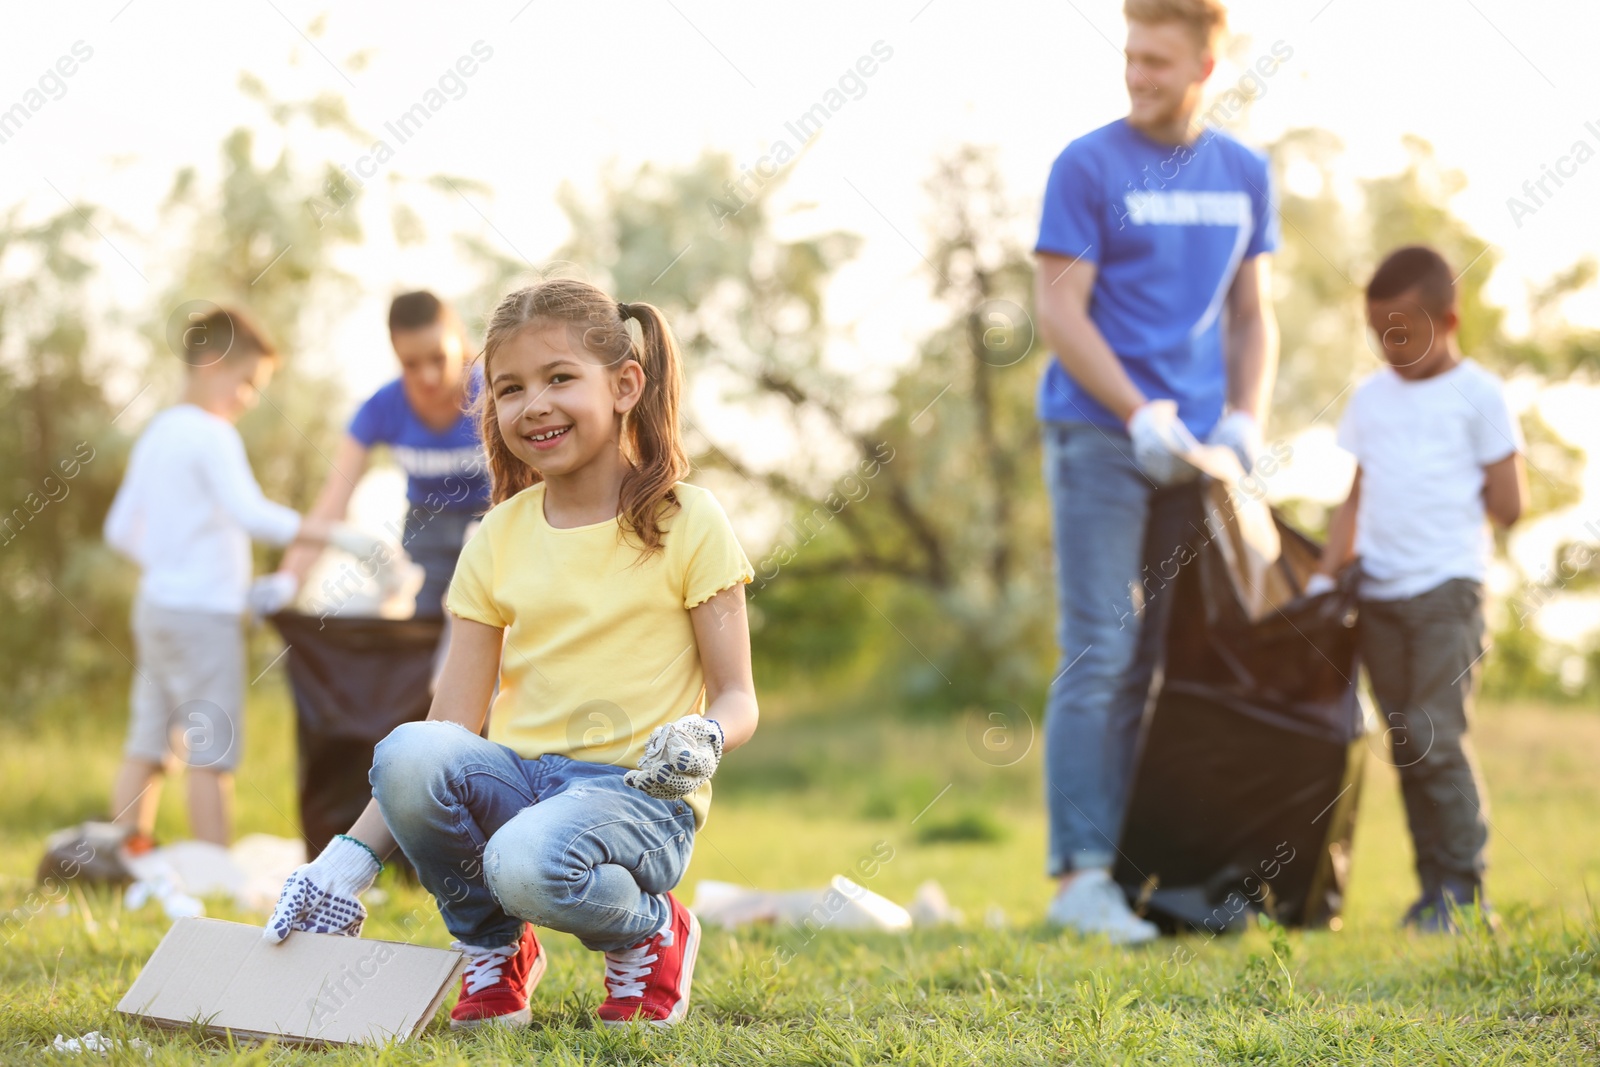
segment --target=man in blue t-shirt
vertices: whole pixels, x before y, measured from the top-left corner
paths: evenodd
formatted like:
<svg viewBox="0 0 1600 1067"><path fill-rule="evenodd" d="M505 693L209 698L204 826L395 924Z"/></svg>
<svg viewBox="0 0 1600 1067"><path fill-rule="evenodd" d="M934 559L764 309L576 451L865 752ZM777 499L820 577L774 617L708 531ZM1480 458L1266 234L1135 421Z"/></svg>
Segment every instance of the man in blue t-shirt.
<svg viewBox="0 0 1600 1067"><path fill-rule="evenodd" d="M395 297L389 313L390 338L402 375L378 390L358 409L335 453L332 470L309 515L331 519L343 518L355 487L368 467L371 448L383 444L406 474L409 509L400 539L409 556L424 569L425 579L415 604L418 617L438 617L469 525L489 507L489 479L478 426L471 410L482 388L481 368L468 365L471 350L462 324L454 310L427 291L417 291ZM317 551L290 548L280 568L297 586L315 561Z"/></svg>
<svg viewBox="0 0 1600 1067"><path fill-rule="evenodd" d="M1127 0L1126 80L1131 103L1129 115L1072 141L1056 160L1048 181L1037 245L1036 306L1041 333L1055 354L1041 382L1038 402L1054 526L1061 663L1047 699L1045 769L1049 815L1049 874L1060 881L1048 915L1059 926L1125 943L1149 940L1157 928L1134 915L1108 873L1116 853L1143 711L1161 648L1172 569L1180 559L1196 503L1192 468L1177 456L1199 438L1234 447L1248 469L1254 462L1278 352L1269 296L1269 254L1277 245L1276 217L1265 158L1198 120L1200 97L1226 17L1218 0Z"/></svg>

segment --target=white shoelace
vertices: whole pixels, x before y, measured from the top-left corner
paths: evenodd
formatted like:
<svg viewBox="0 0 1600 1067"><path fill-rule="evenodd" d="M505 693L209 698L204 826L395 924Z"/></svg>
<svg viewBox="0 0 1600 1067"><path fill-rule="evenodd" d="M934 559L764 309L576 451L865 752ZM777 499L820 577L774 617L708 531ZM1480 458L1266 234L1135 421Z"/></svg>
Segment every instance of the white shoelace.
<svg viewBox="0 0 1600 1067"><path fill-rule="evenodd" d="M466 994L471 995L500 981L505 962L520 951L520 943L498 948L486 949L455 943L455 947L467 955L468 961L463 972Z"/></svg>
<svg viewBox="0 0 1600 1067"><path fill-rule="evenodd" d="M606 966L606 980L611 996L618 999L642 997L645 989L644 981L651 973L651 966L658 958L657 954L650 951L654 937L636 946L627 949L605 953ZM673 942L673 931L670 924L659 935L659 945L670 946Z"/></svg>

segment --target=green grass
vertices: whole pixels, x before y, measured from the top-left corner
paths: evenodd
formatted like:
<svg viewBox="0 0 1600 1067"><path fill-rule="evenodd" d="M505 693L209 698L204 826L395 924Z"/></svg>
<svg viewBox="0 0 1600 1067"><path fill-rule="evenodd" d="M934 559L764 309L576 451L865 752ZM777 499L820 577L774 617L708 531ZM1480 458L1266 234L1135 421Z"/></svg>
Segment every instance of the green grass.
<svg viewBox="0 0 1600 1067"><path fill-rule="evenodd" d="M109 1062L701 1064L1352 1063L1600 1063L1600 928L1586 892L1600 889L1600 716L1532 707L1484 709L1476 734L1493 802L1491 890L1505 921L1502 932L1449 939L1399 935L1394 922L1414 892L1394 773L1374 758L1362 804L1343 930L1287 933L1269 928L1222 940L1191 937L1130 951L1059 937L1040 924L1047 897L1037 750L1012 767L994 768L968 750L964 725L858 717L822 721L772 705L757 741L729 757L684 889L707 877L781 889L823 884L833 872L864 878L857 861L891 853L865 884L900 902L933 877L968 918L963 928L867 936L824 930L809 939L795 929L707 930L689 1021L669 1033L612 1033L594 1027L591 1013L603 995L600 960L563 934L547 936L551 966L535 998L535 1027L525 1033L455 1036L438 1019L418 1042L383 1049L330 1052L239 1046L201 1035L160 1033L120 1021L113 1008L168 925L153 905L132 913L103 890L44 901L31 883L45 833L102 811L122 732L116 698L103 710L47 718L30 733L0 732L0 911L12 936L0 954L0 1062L38 1063L53 1036L98 1030L151 1043L153 1059L124 1050ZM294 834L290 715L277 671L255 689L239 795L240 831ZM450 939L422 891L386 880L387 900L373 908L368 935L404 939L403 919L427 915L417 941L442 946ZM159 832L182 837L180 790L169 789ZM214 901L212 915L251 921Z"/></svg>

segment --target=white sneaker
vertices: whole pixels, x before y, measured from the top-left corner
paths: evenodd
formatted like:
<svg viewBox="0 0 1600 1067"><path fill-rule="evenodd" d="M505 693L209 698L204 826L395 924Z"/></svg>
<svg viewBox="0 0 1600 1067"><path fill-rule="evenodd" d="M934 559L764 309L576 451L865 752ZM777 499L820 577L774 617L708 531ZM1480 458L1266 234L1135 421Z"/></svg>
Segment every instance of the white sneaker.
<svg viewBox="0 0 1600 1067"><path fill-rule="evenodd" d="M1108 872L1100 868L1088 868L1079 873L1068 886L1057 894L1048 907L1047 920L1054 925L1066 928L1084 936L1106 936L1113 944L1137 944L1152 940L1160 935L1155 925L1134 915L1128 906L1120 888L1112 882Z"/></svg>

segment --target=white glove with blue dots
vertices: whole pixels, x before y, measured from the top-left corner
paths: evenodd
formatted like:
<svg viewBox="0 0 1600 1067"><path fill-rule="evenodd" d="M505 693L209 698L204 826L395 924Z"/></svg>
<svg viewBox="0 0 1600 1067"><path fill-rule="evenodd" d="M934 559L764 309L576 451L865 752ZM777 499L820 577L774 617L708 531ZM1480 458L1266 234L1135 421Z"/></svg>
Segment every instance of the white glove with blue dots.
<svg viewBox="0 0 1600 1067"><path fill-rule="evenodd" d="M628 771L624 777L626 784L659 799L679 799L693 792L709 781L719 764L723 749L724 735L720 723L699 715L688 715L677 721L657 727L649 736L637 770Z"/></svg>
<svg viewBox="0 0 1600 1067"><path fill-rule="evenodd" d="M358 896L370 887L381 867L374 852L364 844L346 835L338 835L313 861L298 868L287 879L263 935L268 942L280 943L294 931L359 936L367 913Z"/></svg>

